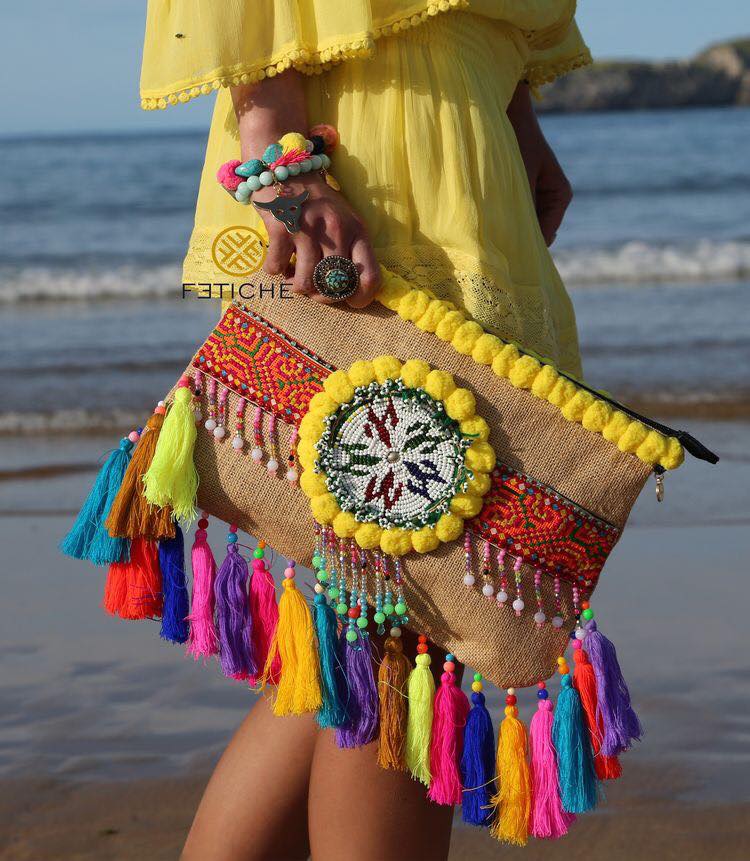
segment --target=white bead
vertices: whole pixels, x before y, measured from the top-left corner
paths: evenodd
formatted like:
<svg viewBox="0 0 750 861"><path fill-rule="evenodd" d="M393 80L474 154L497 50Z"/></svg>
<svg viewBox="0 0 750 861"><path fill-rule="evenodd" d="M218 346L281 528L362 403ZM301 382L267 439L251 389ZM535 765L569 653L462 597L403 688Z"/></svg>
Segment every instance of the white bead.
<svg viewBox="0 0 750 861"><path fill-rule="evenodd" d="M401 636L401 629L398 627L392 627L390 630L390 636L396 638L402 637Z"/></svg>
<svg viewBox="0 0 750 861"><path fill-rule="evenodd" d="M563 618L557 615L552 618L551 623L557 629L561 628L564 622Z"/></svg>
<svg viewBox="0 0 750 861"><path fill-rule="evenodd" d="M467 573L463 578L463 582L465 586L470 587L475 584L475 576L471 574Z"/></svg>
<svg viewBox="0 0 750 861"><path fill-rule="evenodd" d="M495 597L497 601L502 604L507 602L508 598L508 594L504 590L500 590Z"/></svg>
<svg viewBox="0 0 750 861"><path fill-rule="evenodd" d="M216 439L222 439L226 436L226 431L223 426L219 425L214 429L213 434Z"/></svg>
<svg viewBox="0 0 750 861"><path fill-rule="evenodd" d="M287 480L293 483L298 480L298 473L296 469L291 468L287 470L286 476Z"/></svg>
<svg viewBox="0 0 750 861"><path fill-rule="evenodd" d="M575 636L577 640L582 640L586 637L586 633L584 629L582 628L577 628L575 632Z"/></svg>
<svg viewBox="0 0 750 861"><path fill-rule="evenodd" d="M492 597L494 593L494 588L490 583L486 583L482 588L482 592L484 596L488 597Z"/></svg>
<svg viewBox="0 0 750 861"><path fill-rule="evenodd" d="M165 401L161 400L159 400L157 406L162 407L166 406L165 405Z"/></svg>
<svg viewBox="0 0 750 861"><path fill-rule="evenodd" d="M200 423L202 420L202 413L200 409L196 408L194 411L194 416L196 423Z"/></svg>
<svg viewBox="0 0 750 861"><path fill-rule="evenodd" d="M546 615L543 611L538 611L533 617L535 622L540 625L546 621Z"/></svg>
<svg viewBox="0 0 750 861"><path fill-rule="evenodd" d="M322 594L324 591L324 587L321 583L317 582L314 587L314 591L318 594Z"/></svg>
<svg viewBox="0 0 750 861"><path fill-rule="evenodd" d="M254 447L251 452L251 458L256 462L261 462L263 458L263 450L259 447Z"/></svg>
<svg viewBox="0 0 750 861"><path fill-rule="evenodd" d="M232 439L232 447L236 450L241 450L244 445L244 441L241 436L237 435Z"/></svg>
<svg viewBox="0 0 750 861"><path fill-rule="evenodd" d="M262 185L258 176L250 176L246 181L248 188L252 191L258 191L262 186Z"/></svg>
<svg viewBox="0 0 750 861"><path fill-rule="evenodd" d="M269 473L276 473L279 467L278 461L272 458L268 461L267 465L267 469Z"/></svg>
<svg viewBox="0 0 750 861"><path fill-rule="evenodd" d="M273 184L274 180L274 174L270 171L264 171L260 174L259 179L261 185L265 186L269 186Z"/></svg>
<svg viewBox="0 0 750 861"><path fill-rule="evenodd" d="M513 602L512 607L516 612L520 612L524 609L525 605L524 601L520 598L516 598Z"/></svg>
<svg viewBox="0 0 750 861"><path fill-rule="evenodd" d="M213 418L209 418L205 423L204 427L208 432L213 432L217 426L216 422Z"/></svg>
<svg viewBox="0 0 750 861"><path fill-rule="evenodd" d="M507 694L511 696L515 695L515 688L511 687L507 689Z"/></svg>

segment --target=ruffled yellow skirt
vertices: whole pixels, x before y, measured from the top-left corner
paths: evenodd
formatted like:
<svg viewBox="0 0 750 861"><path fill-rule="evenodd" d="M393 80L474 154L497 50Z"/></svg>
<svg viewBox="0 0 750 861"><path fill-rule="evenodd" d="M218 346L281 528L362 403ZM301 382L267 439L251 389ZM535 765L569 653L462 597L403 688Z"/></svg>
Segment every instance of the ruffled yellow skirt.
<svg viewBox="0 0 750 861"><path fill-rule="evenodd" d="M333 156L332 174L340 181L343 192L365 219L379 262L411 281L455 302L488 330L552 361L562 370L581 375L574 310L539 230L527 177L506 108L528 59L528 48L518 29L459 11L439 16L420 26L380 40L373 58L349 60L320 75L306 78L310 123L327 122L337 127L342 143ZM239 154L238 133L228 89L222 89L217 97L199 195L195 226L184 267L185 282L219 282L228 280L213 263L211 248L217 234L227 226L244 223L262 230L262 223L252 207L241 207L215 182L216 167Z"/></svg>

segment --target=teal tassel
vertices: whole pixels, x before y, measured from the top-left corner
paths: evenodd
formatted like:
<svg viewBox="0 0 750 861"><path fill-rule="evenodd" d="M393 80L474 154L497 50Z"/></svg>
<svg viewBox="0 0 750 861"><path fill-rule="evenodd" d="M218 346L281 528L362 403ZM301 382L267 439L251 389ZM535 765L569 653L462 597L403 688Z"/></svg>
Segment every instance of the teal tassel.
<svg viewBox="0 0 750 861"><path fill-rule="evenodd" d="M560 678L562 686L555 710L552 731L553 744L557 753L559 789L563 808L567 813L580 814L595 808L597 801L597 782L589 734L585 722L579 694L572 686L571 676L568 672Z"/></svg>
<svg viewBox="0 0 750 861"><path fill-rule="evenodd" d="M314 619L318 642L318 650L321 674L323 702L321 708L317 714L317 720L321 728L336 728L344 725L348 718L342 695L345 688L345 681L338 651L337 617L335 611L327 602L326 597L322 594L316 594L313 609Z"/></svg>
<svg viewBox="0 0 750 861"><path fill-rule="evenodd" d="M64 537L59 546L62 553L77 559L90 561L97 565L105 565L115 562L127 561L129 557L129 540L125 538L112 538L104 525L121 484L128 465L133 444L128 438L122 438L118 448L112 451L102 467L88 496L83 504L74 524L69 533Z"/></svg>

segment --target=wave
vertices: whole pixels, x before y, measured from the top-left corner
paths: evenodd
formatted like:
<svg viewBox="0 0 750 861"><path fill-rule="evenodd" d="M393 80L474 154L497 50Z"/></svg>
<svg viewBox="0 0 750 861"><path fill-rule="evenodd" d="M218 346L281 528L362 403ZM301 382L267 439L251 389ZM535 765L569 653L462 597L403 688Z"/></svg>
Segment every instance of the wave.
<svg viewBox="0 0 750 861"><path fill-rule="evenodd" d="M580 248L562 249L554 252L554 259L562 277L570 286L583 285L706 282L710 283L741 281L750 277L750 241L738 240L721 241L702 239L693 243L655 244L639 241L631 241L617 247L601 248Z"/></svg>

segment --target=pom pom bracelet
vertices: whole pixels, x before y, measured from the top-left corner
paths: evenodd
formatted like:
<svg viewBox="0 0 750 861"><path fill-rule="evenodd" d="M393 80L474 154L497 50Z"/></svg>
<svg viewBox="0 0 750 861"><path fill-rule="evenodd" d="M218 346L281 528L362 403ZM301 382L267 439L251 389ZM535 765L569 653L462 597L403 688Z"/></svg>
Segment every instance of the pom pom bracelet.
<svg viewBox="0 0 750 861"><path fill-rule="evenodd" d="M298 232L302 205L309 196L307 190L293 196L282 184L291 178L318 170L330 187L340 190L338 183L327 172L331 162L328 153L334 149L338 141L338 134L332 126L320 125L312 128L309 139L296 132L285 133L278 141L267 146L261 159L254 158L244 162L232 160L222 165L217 172L217 180L236 201L244 205L252 203L259 209L268 211L285 226L289 233ZM270 185L276 188L276 199L266 203L253 202L252 193Z"/></svg>

